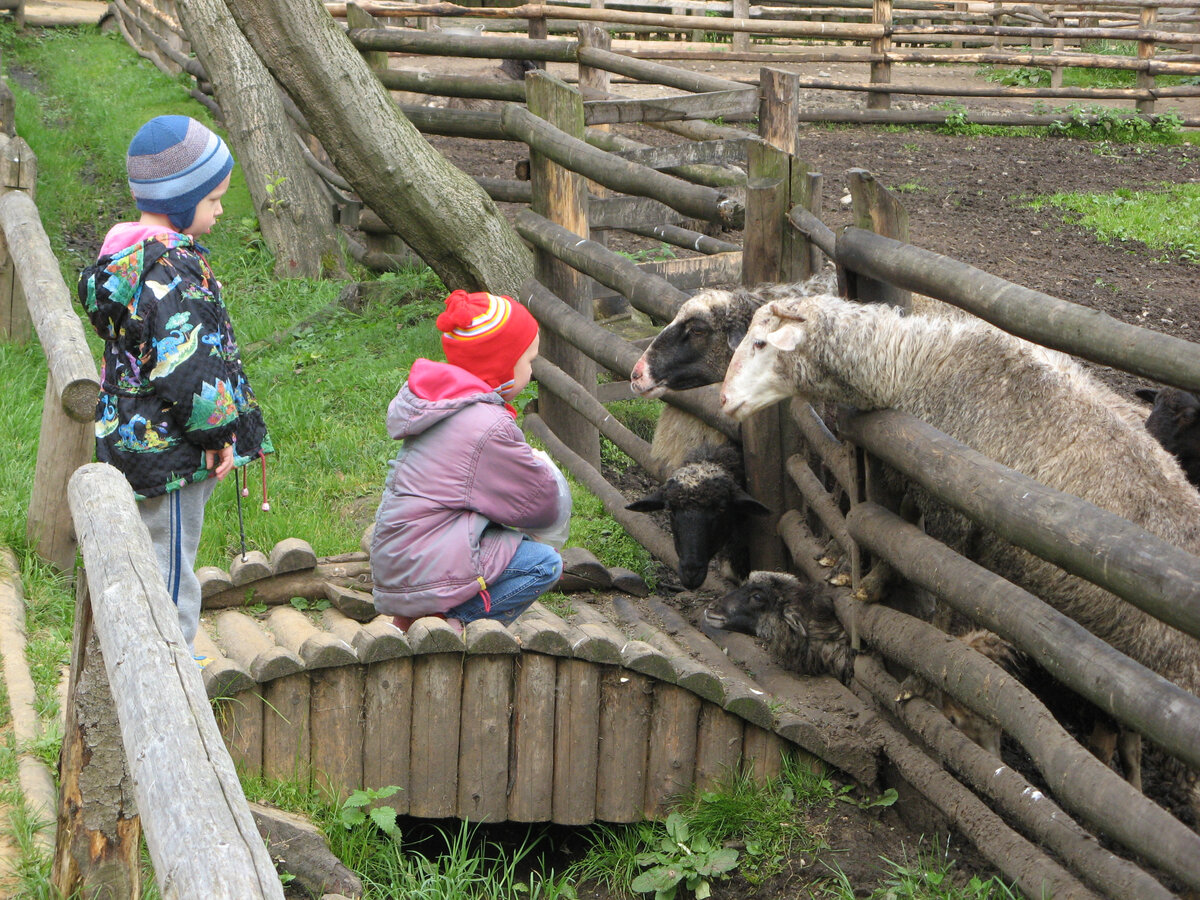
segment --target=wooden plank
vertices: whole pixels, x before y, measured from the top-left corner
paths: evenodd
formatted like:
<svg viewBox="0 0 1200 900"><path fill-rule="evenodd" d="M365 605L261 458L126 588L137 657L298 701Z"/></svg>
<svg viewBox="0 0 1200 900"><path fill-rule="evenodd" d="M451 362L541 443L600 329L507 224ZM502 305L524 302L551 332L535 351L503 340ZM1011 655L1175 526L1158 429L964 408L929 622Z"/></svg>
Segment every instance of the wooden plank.
<svg viewBox="0 0 1200 900"><path fill-rule="evenodd" d="M617 196L591 199L589 207L590 227L594 230L622 228L630 224L644 223L649 224L676 224L688 221L690 217L673 209L660 201L645 197L629 196Z"/></svg>
<svg viewBox="0 0 1200 900"><path fill-rule="evenodd" d="M457 765L447 764L458 757L459 745L463 658L460 653L435 653L413 657L412 717L409 785L410 814L421 818L445 818L455 815L457 808Z"/></svg>
<svg viewBox="0 0 1200 900"><path fill-rule="evenodd" d="M363 788L374 789L395 786L401 789L383 802L401 815L408 814L410 802L409 791L413 673L412 658L406 657L383 660L367 666L364 679L363 721L364 725L363 756Z"/></svg>
<svg viewBox="0 0 1200 900"><path fill-rule="evenodd" d="M264 714L266 709L261 692L256 685L255 689L244 691L218 701L215 712L216 719L231 758L241 775L253 777L264 774L265 722Z"/></svg>
<svg viewBox="0 0 1200 900"><path fill-rule="evenodd" d="M664 147L649 147L619 151L614 154L635 163L657 169L662 169L682 165L705 164L722 164L730 162L741 162L745 160L750 138L707 141L696 141L683 144Z"/></svg>
<svg viewBox="0 0 1200 900"><path fill-rule="evenodd" d="M604 124L675 121L693 119L723 118L730 121L743 121L754 116L757 109L757 91L753 87L722 91L642 100L630 99L591 101L583 103L585 121L588 126Z"/></svg>
<svg viewBox="0 0 1200 900"><path fill-rule="evenodd" d="M510 742L510 711L512 706L514 656L510 654L468 655L463 675L462 713L458 761L458 817L472 821L498 822L507 819Z"/></svg>
<svg viewBox="0 0 1200 900"><path fill-rule="evenodd" d="M556 685L558 700L555 709L552 821L558 824L579 825L592 823L595 817L599 719L599 666L583 660L566 659L559 661Z"/></svg>
<svg viewBox="0 0 1200 900"><path fill-rule="evenodd" d="M649 261L638 264L639 270L665 279L676 289L688 291L716 284L739 283L743 278L744 255L741 249L708 255L673 259Z"/></svg>
<svg viewBox="0 0 1200 900"><path fill-rule="evenodd" d="M643 811L648 818L661 818L666 815L673 800L691 787L695 777L695 770L698 722L701 700L690 692L676 686L659 683L655 685L654 704L650 734L650 746Z"/></svg>
<svg viewBox="0 0 1200 900"><path fill-rule="evenodd" d="M261 769L266 778L284 781L294 780L303 785L309 784L311 776L311 736L312 730L310 718L311 686L308 673L300 672L266 682L261 689L265 705L262 713L264 746Z"/></svg>
<svg viewBox="0 0 1200 900"><path fill-rule="evenodd" d="M310 714L312 737L312 764L314 783L340 801L362 786L363 778L363 750L364 736L362 720L363 668L357 664L334 668L326 668L311 673L312 687Z"/></svg>
<svg viewBox="0 0 1200 900"><path fill-rule="evenodd" d="M653 709L654 683L650 678L616 667L605 667L600 677L600 708L595 817L606 822L632 823L642 819L645 791L651 714Z"/></svg>
<svg viewBox="0 0 1200 900"><path fill-rule="evenodd" d="M557 671L559 660L552 656L526 651L517 660L514 677L512 756L509 768L509 795L508 816L512 821L539 822L550 820L552 812Z"/></svg>
<svg viewBox="0 0 1200 900"><path fill-rule="evenodd" d="M785 745L781 738L773 732L757 726L748 725L744 732L742 750L743 763L745 770L758 784L763 785L769 780L778 776L782 769L781 753Z"/></svg>
<svg viewBox="0 0 1200 900"><path fill-rule="evenodd" d="M744 723L741 718L731 714L713 703L703 703L699 712L696 744L695 787L701 791L713 789L722 784L728 784L737 772L742 753Z"/></svg>

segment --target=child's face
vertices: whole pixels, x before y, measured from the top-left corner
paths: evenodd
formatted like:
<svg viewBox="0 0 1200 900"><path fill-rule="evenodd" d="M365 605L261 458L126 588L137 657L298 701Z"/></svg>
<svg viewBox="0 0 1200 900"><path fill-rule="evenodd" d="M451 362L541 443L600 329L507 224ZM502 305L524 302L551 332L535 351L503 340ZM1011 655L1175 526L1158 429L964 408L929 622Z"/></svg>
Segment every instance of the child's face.
<svg viewBox="0 0 1200 900"><path fill-rule="evenodd" d="M226 176L224 180L198 204L192 223L183 232L193 237L199 237L210 232L223 211L221 201L230 186L231 174Z"/></svg>
<svg viewBox="0 0 1200 900"><path fill-rule="evenodd" d="M530 382L532 375L532 362L538 356L540 337L540 332L533 340L522 356L518 359L514 367L514 380L512 386L502 393L504 399L509 402L518 395Z"/></svg>

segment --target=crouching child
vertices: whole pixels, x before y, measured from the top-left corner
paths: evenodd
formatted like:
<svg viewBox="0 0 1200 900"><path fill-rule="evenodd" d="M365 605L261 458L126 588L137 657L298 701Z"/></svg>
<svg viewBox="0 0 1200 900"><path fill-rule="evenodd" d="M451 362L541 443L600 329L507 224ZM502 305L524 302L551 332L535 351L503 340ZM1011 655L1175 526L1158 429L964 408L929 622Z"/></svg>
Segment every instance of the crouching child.
<svg viewBox="0 0 1200 900"><path fill-rule="evenodd" d="M457 630L474 619L489 618L508 624L558 581L563 567L559 552L521 532L551 527L563 517L556 470L537 458L515 422L516 411L511 402L529 382L539 343L538 324L527 310L506 296L460 291L451 292L437 321L446 362L416 359L407 380L389 406L387 421L390 435L402 443L386 481L376 519L371 548L375 606L404 631L417 617L442 616Z"/></svg>

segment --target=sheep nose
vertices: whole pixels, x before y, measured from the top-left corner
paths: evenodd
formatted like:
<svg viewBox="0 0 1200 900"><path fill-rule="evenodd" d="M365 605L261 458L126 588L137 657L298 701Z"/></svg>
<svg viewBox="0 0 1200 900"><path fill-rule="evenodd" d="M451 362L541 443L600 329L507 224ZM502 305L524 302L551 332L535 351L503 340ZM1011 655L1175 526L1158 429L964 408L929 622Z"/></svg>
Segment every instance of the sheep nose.
<svg viewBox="0 0 1200 900"><path fill-rule="evenodd" d="M723 407L728 404L727 395L723 389L720 393L719 398L720 405Z"/></svg>
<svg viewBox="0 0 1200 900"><path fill-rule="evenodd" d="M640 381L644 375L644 369L645 365L644 360L640 359L635 365L631 373L631 381L636 382Z"/></svg>

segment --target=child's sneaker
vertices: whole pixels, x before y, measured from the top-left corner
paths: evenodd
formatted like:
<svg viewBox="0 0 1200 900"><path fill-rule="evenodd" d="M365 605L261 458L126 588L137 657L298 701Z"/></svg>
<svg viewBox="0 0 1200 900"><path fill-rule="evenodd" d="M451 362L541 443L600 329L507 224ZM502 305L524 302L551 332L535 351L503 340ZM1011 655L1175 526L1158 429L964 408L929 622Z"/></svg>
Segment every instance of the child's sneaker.
<svg viewBox="0 0 1200 900"><path fill-rule="evenodd" d="M204 669L214 661L213 659L204 655L194 655L193 658L199 667L199 668Z"/></svg>

